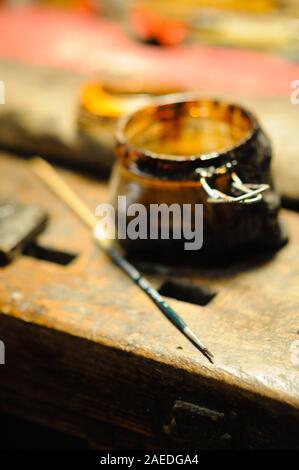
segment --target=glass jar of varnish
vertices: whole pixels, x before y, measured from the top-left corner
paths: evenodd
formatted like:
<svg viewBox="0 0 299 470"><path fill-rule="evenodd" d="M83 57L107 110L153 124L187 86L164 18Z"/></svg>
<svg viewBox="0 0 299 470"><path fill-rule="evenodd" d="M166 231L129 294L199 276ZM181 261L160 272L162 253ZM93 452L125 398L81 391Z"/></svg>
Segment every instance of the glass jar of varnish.
<svg viewBox="0 0 299 470"><path fill-rule="evenodd" d="M121 119L117 133L117 159L110 182L111 200L117 214L120 210L118 202L118 196L126 196L126 206L138 203L149 209L151 204L189 204L192 208L196 204L203 204L203 246L198 250L185 250L185 239L165 239L159 236L154 239L149 236L133 239L121 236L119 242L129 253L153 260L188 262L202 259L215 260L225 259L241 252L246 253L261 249L277 249L285 240L278 222L279 198L273 188L270 169L271 147L269 140L252 114L238 105L212 99L200 98L184 94L177 94L159 99ZM176 223L174 215L170 224L172 229Z"/></svg>

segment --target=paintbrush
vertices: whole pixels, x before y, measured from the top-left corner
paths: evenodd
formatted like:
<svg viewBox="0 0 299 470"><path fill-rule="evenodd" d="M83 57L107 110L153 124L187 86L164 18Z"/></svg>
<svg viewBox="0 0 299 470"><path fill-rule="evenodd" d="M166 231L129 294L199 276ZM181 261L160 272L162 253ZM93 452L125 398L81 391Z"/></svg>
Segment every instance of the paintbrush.
<svg viewBox="0 0 299 470"><path fill-rule="evenodd" d="M192 342L211 363L213 363L213 355L204 345L188 326L182 318L176 313L159 293L139 271L129 262L125 258L120 251L112 246L107 239L103 239L99 237L99 222L92 212L64 181L55 170L53 166L40 157L34 157L31 161L31 167L33 171L60 199L66 203L86 226L92 231L92 235L98 247L119 267L143 290L159 309L176 327L181 332Z"/></svg>

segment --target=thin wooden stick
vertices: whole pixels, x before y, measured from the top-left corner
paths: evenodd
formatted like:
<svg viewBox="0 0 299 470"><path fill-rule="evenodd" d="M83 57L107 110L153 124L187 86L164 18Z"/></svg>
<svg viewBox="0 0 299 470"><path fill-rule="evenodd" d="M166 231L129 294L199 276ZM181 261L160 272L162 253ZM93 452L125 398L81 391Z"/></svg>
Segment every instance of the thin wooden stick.
<svg viewBox="0 0 299 470"><path fill-rule="evenodd" d="M50 164L40 157L34 157L31 162L31 166L33 171L60 199L66 203L86 226L92 231L95 241L100 248L109 256L111 260L127 274L148 296L165 316L175 325L177 329L187 337L201 352L212 364L213 362L213 355L204 345L183 320L170 306L154 287L148 281L131 263L126 260L118 250L114 248L105 240L99 239L96 234L96 228L98 221L92 212L64 181Z"/></svg>

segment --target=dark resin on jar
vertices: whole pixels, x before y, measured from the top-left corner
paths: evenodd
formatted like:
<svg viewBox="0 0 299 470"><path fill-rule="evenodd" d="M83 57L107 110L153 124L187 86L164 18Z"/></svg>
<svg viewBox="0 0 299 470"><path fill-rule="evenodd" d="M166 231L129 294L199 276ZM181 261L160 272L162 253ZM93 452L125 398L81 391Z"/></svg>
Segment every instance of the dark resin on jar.
<svg viewBox="0 0 299 470"><path fill-rule="evenodd" d="M139 203L149 208L150 204L192 204L203 204L203 247L196 251L184 251L185 240L140 239L132 240L119 240L126 251L132 254L153 260L170 262L174 260L195 263L201 260L224 259L238 253L260 248L275 249L282 244L282 237L278 221L279 199L273 188L270 169L271 153L270 142L253 115L239 106L215 100L194 98L190 99L175 95L170 102L159 100L127 117L122 120L117 135L117 153L118 159L113 171L110 187L112 204L117 208L117 196L125 194L128 204ZM213 203L203 182L202 174L209 188L218 190L232 198L240 196L240 191L233 185L232 172L246 184L260 185L267 184L271 187L252 203L219 201Z"/></svg>

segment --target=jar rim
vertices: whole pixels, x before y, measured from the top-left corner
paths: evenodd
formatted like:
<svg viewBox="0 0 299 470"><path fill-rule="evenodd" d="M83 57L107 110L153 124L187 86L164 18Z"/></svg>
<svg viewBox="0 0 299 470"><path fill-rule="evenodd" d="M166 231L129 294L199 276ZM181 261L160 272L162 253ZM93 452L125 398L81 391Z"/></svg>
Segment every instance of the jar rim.
<svg viewBox="0 0 299 470"><path fill-rule="evenodd" d="M149 100L147 104L131 113L122 117L119 121L116 133L116 139L118 147L125 147L125 152L121 152L124 156L125 165L130 167L129 163L133 156L128 155L130 152L136 156L133 159L135 169L140 170L137 160L148 160L149 166L151 168L156 165L173 165L179 173L184 167L191 169L191 167L197 168L218 167L224 164L229 163L233 160L238 162L244 154L244 148L260 129L259 123L252 113L242 106L240 104L213 97L205 96L190 92L171 94ZM248 121L249 125L249 129L245 136L239 140L232 146L211 152L194 154L195 155L182 155L159 153L139 146L129 141L126 135L126 129L133 119L146 113L153 114L159 110L171 105L182 106L188 104L192 105L208 103L218 106L227 107L230 111L239 110ZM198 116L199 120L202 117Z"/></svg>

